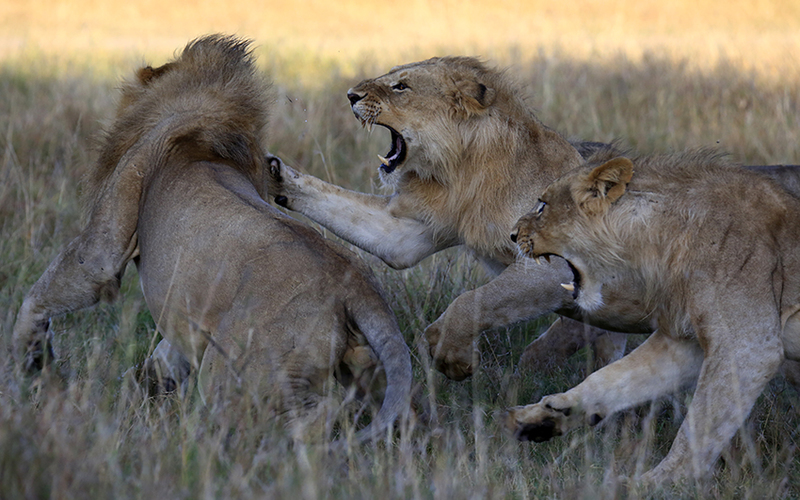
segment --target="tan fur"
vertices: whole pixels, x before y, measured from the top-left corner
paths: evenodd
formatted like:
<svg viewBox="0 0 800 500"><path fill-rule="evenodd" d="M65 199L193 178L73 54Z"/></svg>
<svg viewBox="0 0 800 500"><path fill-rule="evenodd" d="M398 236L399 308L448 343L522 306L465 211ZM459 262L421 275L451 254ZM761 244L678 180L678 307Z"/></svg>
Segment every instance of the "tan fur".
<svg viewBox="0 0 800 500"><path fill-rule="evenodd" d="M576 169L554 182L542 193L537 209L520 219L515 229L520 249L529 256L560 255L576 270L577 303L613 314L618 304L605 300L605 282L623 276L625 283L642 297L642 313L657 318L658 331L630 355L596 372L568 392L544 397L540 403L510 409L508 424L520 439L542 441L587 423L595 425L611 414L696 383L696 389L686 417L667 457L643 478L653 483L707 474L725 446L743 422L767 382L778 371L784 359L800 360L800 200L766 177L732 165L710 151L633 159L618 158Z"/></svg>
<svg viewBox="0 0 800 500"><path fill-rule="evenodd" d="M514 222L531 208L531 201L551 180L581 163L582 156L568 141L542 124L526 105L522 88L505 73L490 68L470 57L437 58L393 68L388 74L362 82L348 92L354 114L366 127L381 126L394 131L393 142L401 135L405 149L395 162L378 170L384 184L394 190L390 196L375 196L348 191L282 165L276 172L272 190L278 202L315 220L344 239L377 256L396 269L412 266L436 251L463 244L499 276L488 285L462 295L425 331L436 366L451 378L461 379L473 373L472 342L483 330L526 320L554 311L582 319L570 295L558 285L572 275L563 261L535 268L516 261L515 249L509 235ZM584 335L573 337L572 344L583 344ZM586 151L606 148L590 143ZM578 329L568 329L563 332L573 334ZM625 325L637 329L642 325ZM618 343L612 350L619 353Z"/></svg>
<svg viewBox="0 0 800 500"><path fill-rule="evenodd" d="M246 41L217 35L192 41L177 59L159 68L143 67L124 87L117 115L104 140L99 159L87 182L90 196L87 227L54 261L25 297L14 330L15 350L30 371L40 368L53 353L49 345L49 318L115 297L125 266L132 259L137 266L146 302L165 340L147 363L150 370L174 387L193 369L199 369L200 392L208 403L221 395L220 386L232 384L248 390L255 402L270 396L272 406L314 419L323 384L331 374L366 387L380 359L387 378L386 395L374 428L389 426L408 403L411 379L410 356L393 316L368 268L349 252L271 207L262 199L268 170L261 142L266 124L269 98L266 83L258 75Z"/></svg>

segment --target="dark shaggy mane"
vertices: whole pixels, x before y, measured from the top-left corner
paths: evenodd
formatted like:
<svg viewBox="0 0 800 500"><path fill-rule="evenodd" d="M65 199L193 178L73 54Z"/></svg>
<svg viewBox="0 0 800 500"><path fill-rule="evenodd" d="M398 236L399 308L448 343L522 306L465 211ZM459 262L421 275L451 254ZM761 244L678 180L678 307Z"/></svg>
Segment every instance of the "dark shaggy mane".
<svg viewBox="0 0 800 500"><path fill-rule="evenodd" d="M180 135L168 137L167 151L171 154L189 153L197 159L223 160L253 176L263 160L260 147L267 124L269 103L269 84L257 72L250 41L230 36L216 34L199 38L188 43L179 56L160 67L145 66L134 73L133 77L124 81L121 86L121 95L115 120L101 137L98 160L84 182L85 198L88 208L92 210L121 159L142 138L167 120L176 120L183 123ZM148 164L145 169L157 167Z"/></svg>

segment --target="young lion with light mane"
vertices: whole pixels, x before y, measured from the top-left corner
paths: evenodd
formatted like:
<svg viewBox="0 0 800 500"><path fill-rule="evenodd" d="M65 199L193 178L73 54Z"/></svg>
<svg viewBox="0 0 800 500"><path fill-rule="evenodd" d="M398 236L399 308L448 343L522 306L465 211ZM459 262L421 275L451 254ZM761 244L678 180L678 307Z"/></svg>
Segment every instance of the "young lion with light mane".
<svg viewBox="0 0 800 500"><path fill-rule="evenodd" d="M390 131L391 149L378 168L382 182L393 189L392 195L380 196L350 191L298 172L273 158L275 181L270 190L277 202L314 220L342 238L375 255L394 268L406 268L445 248L463 244L497 275L490 283L457 297L440 317L425 332L436 366L449 377L461 380L474 370L472 342L481 332L554 312L624 332L650 332L651 324L640 324L617 316L609 318L584 314L560 284L572 278L569 268L561 258L540 267L517 261L515 247L507 236L517 219L531 209L531 201L551 181L584 161L579 151L562 136L540 123L524 100L524 92L507 74L491 69L471 57L445 57L395 67L386 75L363 81L347 93L353 112L366 127L378 125ZM538 353L539 361L556 357L565 346L580 346L585 336L595 337L602 331L582 326L570 329L571 339L543 337L527 353ZM625 336L611 334L600 337L611 340L601 354L607 361L620 357ZM639 300L620 287L617 297L621 304L634 304Z"/></svg>
<svg viewBox="0 0 800 500"><path fill-rule="evenodd" d="M267 85L258 75L247 41L216 35L192 41L178 58L158 68L144 67L123 87L119 109L89 180L90 210L86 228L62 251L28 293L20 309L14 329L15 352L27 370L38 370L51 356L49 318L116 297L125 268L132 259L137 266L146 302L164 339L152 361L158 374L179 378L187 374L182 364L199 369L199 386L205 401L217 397L219 385L234 380L258 403L269 395L271 407L304 416L291 422L315 423L321 416L322 389L331 374L367 387L379 359L383 366L387 384L383 404L374 421L372 431L390 426L407 406L411 382L410 355L395 320L367 266L341 246L327 240L312 229L280 213L263 200L268 174L261 142L267 122L268 100ZM320 426L299 425L294 431L319 433Z"/></svg>
<svg viewBox="0 0 800 500"><path fill-rule="evenodd" d="M539 403L509 410L508 423L520 440L543 441L585 424L595 425L611 414L697 383L685 420L666 458L642 479L654 483L686 476L705 476L750 411L757 397L785 359L800 360L800 200L764 176L728 164L720 156L702 151L688 154L631 159L617 158L579 168L558 179L545 190L533 211L519 220L514 233L521 250L530 257L557 255L565 259L573 270L576 301L584 310L614 313L616 304L605 296L608 281L625 283L642 296L642 313L656 318L659 329L631 354L589 376L584 382L564 393L544 397Z"/></svg>

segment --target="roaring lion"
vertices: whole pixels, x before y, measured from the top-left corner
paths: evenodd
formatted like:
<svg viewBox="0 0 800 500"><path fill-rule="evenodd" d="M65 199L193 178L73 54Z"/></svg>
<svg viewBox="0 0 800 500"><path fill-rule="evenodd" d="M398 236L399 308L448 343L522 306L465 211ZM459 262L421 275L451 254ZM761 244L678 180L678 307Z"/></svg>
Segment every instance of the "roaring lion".
<svg viewBox="0 0 800 500"><path fill-rule="evenodd" d="M124 86L116 118L104 139L99 158L87 182L90 199L87 227L59 254L25 297L14 328L15 351L28 371L38 369L52 357L48 318L116 297L124 269L131 259L137 266L146 303L165 339L151 361L161 375L177 378L170 385L180 384L189 366L199 370L199 388L205 402L218 396L217 387L232 380L255 398L275 397L282 411L300 412L301 420L312 418L322 399L322 385L331 374L365 389L380 361L386 381L384 401L369 431L389 427L408 404L411 380L410 354L392 314L367 266L340 245L328 241L312 229L280 213L263 200L269 169L261 142L267 122L269 86L258 76L248 41L214 34L189 43L178 58L158 68L144 67Z"/></svg>
<svg viewBox="0 0 800 500"><path fill-rule="evenodd" d="M459 296L425 332L437 368L451 378L461 380L474 372L472 340L485 330L530 319L552 312L582 320L586 319L574 303L572 293L559 286L573 275L562 258L538 267L517 261L515 248L508 235L515 222L531 208L531 201L555 178L582 163L581 151L588 155L603 144L583 143L580 150L537 119L523 99L524 92L505 73L489 68L472 57L444 57L396 67L384 76L364 81L347 92L353 112L365 126L381 125L390 132L391 148L378 169L382 182L394 190L388 197L348 191L280 163L270 189L277 203L299 212L398 269L413 266L431 254L455 245L464 245L497 276L487 284ZM560 328L570 339L546 333L527 350L545 359L563 347L568 353L603 332L576 323L579 328ZM614 318L588 318L600 326L627 332L648 332L652 325L618 321ZM598 354L608 361L621 357L625 339L622 334L601 335L608 347ZM637 298L620 289L619 300L637 302Z"/></svg>
<svg viewBox="0 0 800 500"><path fill-rule="evenodd" d="M543 441L585 424L596 425L615 412L697 384L689 409L669 452L662 462L642 478L653 483L707 474L726 445L743 422L768 381L777 373L784 359L800 361L800 200L770 178L731 164L709 150L688 153L630 159L622 157L594 161L559 178L544 191L534 209L517 223L513 233L522 252L533 258L555 255L565 258L574 273L572 282L577 303L585 310L602 310L614 315L618 304L605 296L608 282L624 282L641 296L641 313L657 320L658 330L631 354L590 375L585 381L565 393L546 396L538 403L509 410L508 424L520 440Z"/></svg>

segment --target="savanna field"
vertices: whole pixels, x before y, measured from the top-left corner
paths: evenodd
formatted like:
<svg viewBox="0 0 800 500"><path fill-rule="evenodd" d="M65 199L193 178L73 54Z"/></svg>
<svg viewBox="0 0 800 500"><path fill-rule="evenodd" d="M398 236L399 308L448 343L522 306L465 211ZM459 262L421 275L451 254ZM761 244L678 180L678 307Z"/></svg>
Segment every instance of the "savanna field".
<svg viewBox="0 0 800 500"><path fill-rule="evenodd" d="M316 0L258 7L237 1L220 13L209 1L152 15L156 1L125 6L45 0L37 6L10 0L0 12L0 499L35 498L800 498L800 395L780 376L771 382L708 481L644 493L618 479L648 470L665 456L683 418L691 392L681 393L546 443L519 443L504 431L502 413L507 407L531 402L579 383L592 368L592 352L582 351L566 364L538 374L516 370L520 353L554 318L486 333L477 343L482 366L470 380L453 383L431 368L422 332L457 295L487 280L475 260L456 249L433 256L411 270L394 271L375 258L359 251L377 274L411 349L415 380L415 414L388 439L349 448L345 454L330 454L325 446L294 443L279 422L251 413L203 407L195 390L147 400L129 385L130 372L150 354L160 338L143 300L134 266L127 267L120 300L52 320L57 361L39 377L22 376L11 360L11 331L24 295L54 257L82 228L81 180L93 163L100 131L113 117L118 82L143 63L161 64L190 39L215 30L254 38L259 65L275 84L267 148L297 168L354 190L379 193L377 155L388 151L390 134L381 128L368 133L351 114L345 92L360 80L384 73L394 65L442 54L480 55L492 65L505 69L528 89L529 103L543 122L570 138L612 142L645 154L708 146L722 149L743 164L800 164L800 7L791 2L678 2L667 16L656 2L579 2L563 9L536 2L415 2L411 5L346 2L336 9ZM352 401L335 414L340 432L348 430L362 409ZM332 380L328 391L342 392Z"/></svg>

